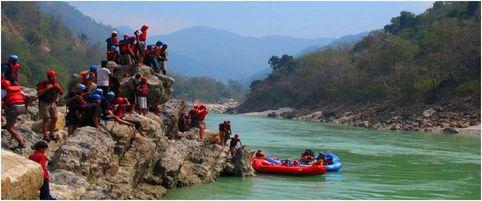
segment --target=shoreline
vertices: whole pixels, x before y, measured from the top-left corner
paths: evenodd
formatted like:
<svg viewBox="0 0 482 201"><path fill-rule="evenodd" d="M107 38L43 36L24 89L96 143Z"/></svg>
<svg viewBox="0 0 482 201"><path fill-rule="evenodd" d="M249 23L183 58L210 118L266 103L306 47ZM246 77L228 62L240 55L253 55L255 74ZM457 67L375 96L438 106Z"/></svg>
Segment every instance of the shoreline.
<svg viewBox="0 0 482 201"><path fill-rule="evenodd" d="M237 113L240 115L278 119L295 120L299 121L316 122L350 126L382 131L400 131L419 132L439 134L443 134L478 137L480 138L481 134L481 126L480 121L474 125L467 124L467 127L448 126L444 127L440 126L414 126L412 121L389 123L379 121L371 122L370 121L357 119L357 117L364 115L351 112L347 112L339 116L335 117L335 115L331 116L331 118L327 118L322 111L309 112L297 110L293 108L281 108L276 110L268 110L259 112ZM425 119L431 116L435 113L432 109L428 109L423 112ZM398 119L396 116L389 119Z"/></svg>

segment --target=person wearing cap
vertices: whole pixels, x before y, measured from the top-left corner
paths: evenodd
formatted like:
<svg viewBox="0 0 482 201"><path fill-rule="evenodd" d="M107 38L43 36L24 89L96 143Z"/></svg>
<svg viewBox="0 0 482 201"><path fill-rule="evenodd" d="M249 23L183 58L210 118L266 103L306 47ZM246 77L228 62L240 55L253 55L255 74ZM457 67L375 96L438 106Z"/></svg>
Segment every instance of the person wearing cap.
<svg viewBox="0 0 482 201"><path fill-rule="evenodd" d="M25 144L23 139L19 132L16 129L15 124L16 126L17 117L22 114L26 113L26 100L29 96L23 91L21 86L11 86L10 81L4 79L1 84L2 96L2 108L4 108L6 120L6 129L18 143L18 145L12 149L21 149L25 148Z"/></svg>
<svg viewBox="0 0 482 201"><path fill-rule="evenodd" d="M57 75L56 71L51 70L46 73L47 77L47 80L39 82L37 85L37 92L39 103L38 105L39 109L39 113L42 119L43 119L42 123L42 127L43 139L46 141L56 140L59 138L54 135L56 125L58 118L57 99L59 95L63 95L64 92L60 84L57 80ZM49 136L47 130L51 131Z"/></svg>
<svg viewBox="0 0 482 201"><path fill-rule="evenodd" d="M103 90L103 92L102 96L105 96L110 89L109 88L109 78L112 73L111 72L108 68L106 68L107 61L103 60L105 61L101 61L103 62L101 63L106 65L101 65L101 67L97 68L96 73L97 71L97 78L96 80L97 88L99 88Z"/></svg>
<svg viewBox="0 0 482 201"><path fill-rule="evenodd" d="M114 32L113 30L110 37L106 39L107 47L107 51L109 51L113 45L115 49L119 44L117 36L117 31L114 30Z"/></svg>
<svg viewBox="0 0 482 201"><path fill-rule="evenodd" d="M65 117L65 123L68 128L68 135L72 135L75 130L80 126L80 114L81 106L83 105L84 101L83 97L85 96L84 90L85 91L86 90L86 86L82 84L78 84L77 86L72 89L72 91L67 94L66 101L66 106L68 110L68 111Z"/></svg>
<svg viewBox="0 0 482 201"><path fill-rule="evenodd" d="M21 66L21 65L19 62L19 57L16 55L10 55L7 63L2 64L1 70L2 74L2 80L5 79L9 81L10 81L11 85L18 85L18 77Z"/></svg>
<svg viewBox="0 0 482 201"><path fill-rule="evenodd" d="M81 120L80 127L90 126L93 127L97 128L99 127L100 119L102 112L101 105L100 107L101 101L101 97L102 91L97 92L95 93L90 96L90 101L88 102L84 102L82 106L81 107Z"/></svg>

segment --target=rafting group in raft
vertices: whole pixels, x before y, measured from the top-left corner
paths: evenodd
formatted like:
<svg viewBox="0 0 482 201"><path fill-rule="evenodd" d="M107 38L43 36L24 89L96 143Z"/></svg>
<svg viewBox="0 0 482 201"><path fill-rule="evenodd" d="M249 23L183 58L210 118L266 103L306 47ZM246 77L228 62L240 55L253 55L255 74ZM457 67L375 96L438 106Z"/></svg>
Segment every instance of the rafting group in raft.
<svg viewBox="0 0 482 201"><path fill-rule="evenodd" d="M257 151L254 158L252 160L252 166L257 172L271 174L275 174L296 175L300 176L315 175L320 175L325 173L328 171L337 171L343 167L339 158L339 157L332 153L321 153L315 154L311 149L307 149L306 151L302 153L300 158L296 160L292 161L287 159L281 160L279 158L267 157L263 154L261 150Z"/></svg>

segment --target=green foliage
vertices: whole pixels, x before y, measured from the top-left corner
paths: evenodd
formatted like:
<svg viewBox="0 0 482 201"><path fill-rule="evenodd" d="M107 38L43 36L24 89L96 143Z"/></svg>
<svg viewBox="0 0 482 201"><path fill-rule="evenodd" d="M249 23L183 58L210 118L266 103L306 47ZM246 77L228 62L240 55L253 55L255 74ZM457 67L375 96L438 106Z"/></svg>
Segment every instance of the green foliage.
<svg viewBox="0 0 482 201"><path fill-rule="evenodd" d="M288 106L297 108L312 109L329 105L353 105L376 102L390 102L396 105L419 103L432 103L445 99L460 96L467 96L480 97L480 72L481 68L480 45L480 2L435 2L433 7L418 16L404 11L382 30L375 31L354 45L338 45L291 60L289 65L279 62L283 59L276 56L271 57L269 61L274 71L264 80L254 82L250 85L251 90L245 101L240 107L240 111L264 110Z"/></svg>
<svg viewBox="0 0 482 201"><path fill-rule="evenodd" d="M224 98L233 98L239 101L242 101L247 93L247 89L244 88L240 82L232 80L228 80L228 84L224 84L209 77L190 77L177 75L173 75L176 81L175 86L174 84L175 90L173 96L176 98L193 101L197 99L203 102L214 103L220 101Z"/></svg>
<svg viewBox="0 0 482 201"><path fill-rule="evenodd" d="M45 79L45 71L52 69L58 72L60 81L65 84L71 73L76 73L102 60L104 56L99 46L93 45L89 45L83 42L78 38L67 28L62 25L59 18L47 17L41 14L34 3L30 2L2 2L2 53L1 57L3 62L7 61L9 55L14 54L19 55L22 66L19 79L21 85L32 87L38 82Z"/></svg>

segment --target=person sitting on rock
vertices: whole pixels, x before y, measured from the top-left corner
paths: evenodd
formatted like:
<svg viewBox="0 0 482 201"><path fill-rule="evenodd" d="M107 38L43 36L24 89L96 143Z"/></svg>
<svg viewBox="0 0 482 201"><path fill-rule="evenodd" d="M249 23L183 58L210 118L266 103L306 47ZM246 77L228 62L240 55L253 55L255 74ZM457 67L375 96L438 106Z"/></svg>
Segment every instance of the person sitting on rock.
<svg viewBox="0 0 482 201"><path fill-rule="evenodd" d="M265 156L262 152L261 150L258 150L255 155L256 158L264 158Z"/></svg>
<svg viewBox="0 0 482 201"><path fill-rule="evenodd" d="M140 130L141 124L138 122L130 121L125 119L124 115L126 110L130 107L130 105L129 101L125 98L121 97L117 97L114 104L108 109L106 113L108 119L111 119L121 124L133 127L138 131L141 136L147 137L147 134L143 131Z"/></svg>
<svg viewBox="0 0 482 201"><path fill-rule="evenodd" d="M100 106L101 102L101 97L100 95L96 93L97 94L92 94L89 99L91 100L89 102L85 102L80 108L81 114L81 120L80 127L90 126L93 127L98 128L99 126L100 118L102 111Z"/></svg>
<svg viewBox="0 0 482 201"><path fill-rule="evenodd" d="M43 120L42 123L42 127L43 139L46 141L56 140L59 138L54 134L56 125L58 118L57 99L59 95L63 95L64 91L57 80L57 72L52 70L47 72L47 76L48 80L39 82L37 85L37 93L39 101L38 105L39 107L39 113ZM48 127L51 135L47 135L47 127ZM48 124L50 120L50 126Z"/></svg>
<svg viewBox="0 0 482 201"><path fill-rule="evenodd" d="M109 91L105 97L101 97L101 104L100 104L102 112L101 116L101 120L108 120L107 116L107 112L111 106L114 102L116 97L116 94L114 92L110 91L110 93Z"/></svg>
<svg viewBox="0 0 482 201"><path fill-rule="evenodd" d="M16 126L17 117L22 114L26 113L26 100L29 96L23 91L21 86L11 86L10 81L6 80L2 80L1 86L2 90L2 108L4 108L6 120L6 129L18 143L18 145L12 149L21 149L25 148L25 144L23 139L19 132L16 129L15 124Z"/></svg>
<svg viewBox="0 0 482 201"><path fill-rule="evenodd" d="M239 140L239 135L237 134L235 134L234 138L229 138L231 139L230 144L230 152L232 156L234 156L236 152L236 147L239 142L240 146L243 146L240 139Z"/></svg>
<svg viewBox="0 0 482 201"><path fill-rule="evenodd" d="M137 99L138 107L140 111L140 115L141 114L145 116L147 113L147 108L148 110L147 103L147 96L149 92L149 89L147 84L148 78L143 76L142 78L141 76L141 81L137 88Z"/></svg>
<svg viewBox="0 0 482 201"><path fill-rule="evenodd" d="M36 162L41 165L43 174L43 184L40 188L39 191L39 199L42 200L54 200L56 199L52 197L50 193L49 180L49 174L47 168L47 163L48 159L46 155L46 153L48 149L48 144L44 141L40 141L31 147L34 151L34 153L29 156L29 159Z"/></svg>
<svg viewBox="0 0 482 201"><path fill-rule="evenodd" d="M66 101L66 106L68 110L68 111L65 117L65 123L68 128L68 135L72 135L75 130L80 126L80 109L84 102L84 99L83 99L85 95L83 91L85 91L86 87L86 86L82 84L79 84L75 87L74 87L72 91L67 94Z"/></svg>

